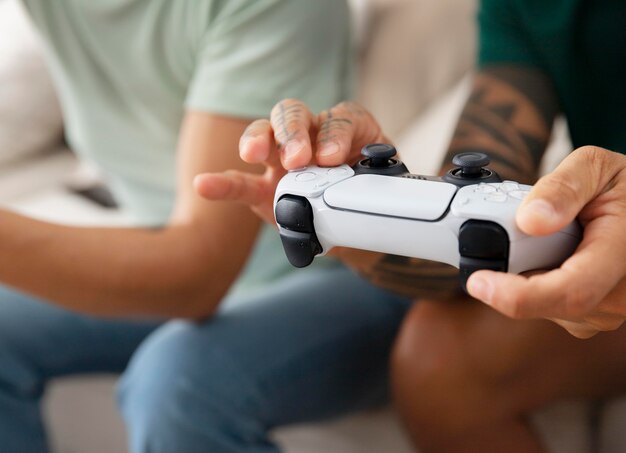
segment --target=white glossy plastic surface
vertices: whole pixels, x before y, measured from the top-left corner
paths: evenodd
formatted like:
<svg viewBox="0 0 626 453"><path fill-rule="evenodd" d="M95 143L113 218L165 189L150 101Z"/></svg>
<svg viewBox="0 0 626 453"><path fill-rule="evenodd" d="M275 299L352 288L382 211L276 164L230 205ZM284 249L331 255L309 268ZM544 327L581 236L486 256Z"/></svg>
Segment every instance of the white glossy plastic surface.
<svg viewBox="0 0 626 453"><path fill-rule="evenodd" d="M467 186L459 189L450 183L377 175L357 175L346 165L334 169L311 167L290 173L281 180L277 189L276 200L285 194L299 195L307 198L311 204L316 235L326 253L335 246L349 247L438 261L458 267L460 260L458 236L461 227L467 220L483 220L497 223L506 230L510 243L508 270L513 273L520 273L528 270L553 268L563 262L575 249L581 238L580 227L574 222L552 236L530 237L522 232L515 224L515 213L522 200L532 187L511 181Z"/></svg>
<svg viewBox="0 0 626 453"><path fill-rule="evenodd" d="M315 197L319 196L329 187L338 182L351 177L354 175L354 171L349 165L341 165L343 166L329 168L312 166L297 170L291 171L280 180L275 197L275 202L284 194L298 195L306 197Z"/></svg>
<svg viewBox="0 0 626 453"><path fill-rule="evenodd" d="M325 191L323 197L325 202L333 208L381 215L431 221L439 219L447 209L457 189L454 185L444 182L428 181L368 174L361 174L337 184Z"/></svg>

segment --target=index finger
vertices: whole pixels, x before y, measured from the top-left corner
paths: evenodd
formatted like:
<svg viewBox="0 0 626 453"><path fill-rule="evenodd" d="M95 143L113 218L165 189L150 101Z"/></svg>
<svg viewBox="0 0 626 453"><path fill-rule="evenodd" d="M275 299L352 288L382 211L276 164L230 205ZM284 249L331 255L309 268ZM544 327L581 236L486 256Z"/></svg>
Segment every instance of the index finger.
<svg viewBox="0 0 626 453"><path fill-rule="evenodd" d="M312 150L310 136L310 130L316 126L312 113L304 103L295 99L286 99L276 104L272 110L270 119L274 134L275 140L279 150L282 164L285 169L296 169L307 165L311 161L312 155Z"/></svg>
<svg viewBox="0 0 626 453"><path fill-rule="evenodd" d="M280 160L276 150L276 146L270 121L266 119L261 119L253 122L247 127L240 139L239 146L240 156L245 162L253 164L261 164L271 168L276 168L281 166Z"/></svg>
<svg viewBox="0 0 626 453"><path fill-rule="evenodd" d="M359 158L361 149L368 144L374 143L389 142L383 135L379 124L367 110L354 102L347 101L339 104L327 111L322 112L318 117L319 127L316 142L316 161L323 166L335 166L345 163L351 164Z"/></svg>

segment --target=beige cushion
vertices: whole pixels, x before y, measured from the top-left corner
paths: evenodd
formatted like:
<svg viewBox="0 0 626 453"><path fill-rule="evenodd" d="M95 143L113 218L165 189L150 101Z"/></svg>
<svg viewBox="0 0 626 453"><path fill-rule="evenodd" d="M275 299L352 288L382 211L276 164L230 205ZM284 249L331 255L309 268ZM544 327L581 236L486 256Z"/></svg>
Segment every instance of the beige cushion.
<svg viewBox="0 0 626 453"><path fill-rule="evenodd" d="M47 73L36 34L17 0L1 0L0 6L0 164L48 148L62 140L62 115L48 73Z"/></svg>
<svg viewBox="0 0 626 453"><path fill-rule="evenodd" d="M456 83L473 66L475 43L475 0L353 0L353 4L369 10L367 28L360 45L361 53L360 59L358 99L373 112L380 122L384 131L393 139L432 101Z"/></svg>

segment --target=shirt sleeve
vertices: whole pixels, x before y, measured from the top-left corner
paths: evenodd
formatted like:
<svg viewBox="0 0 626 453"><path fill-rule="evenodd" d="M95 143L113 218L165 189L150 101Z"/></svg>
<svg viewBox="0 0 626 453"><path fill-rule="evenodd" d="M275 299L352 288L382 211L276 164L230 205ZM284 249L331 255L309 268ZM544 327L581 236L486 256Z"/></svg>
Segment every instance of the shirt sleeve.
<svg viewBox="0 0 626 453"><path fill-rule="evenodd" d="M478 62L481 67L491 64L500 63L520 63L535 66L539 66L532 48L531 43L523 27L521 13L512 0L482 0L478 14L479 34L479 49Z"/></svg>
<svg viewBox="0 0 626 453"><path fill-rule="evenodd" d="M229 0L210 23L201 43L194 74L186 99L187 108L247 118L266 117L275 103L282 99L290 97L301 99L316 113L350 96L351 72L350 14L345 0L283 0L243 1Z"/></svg>

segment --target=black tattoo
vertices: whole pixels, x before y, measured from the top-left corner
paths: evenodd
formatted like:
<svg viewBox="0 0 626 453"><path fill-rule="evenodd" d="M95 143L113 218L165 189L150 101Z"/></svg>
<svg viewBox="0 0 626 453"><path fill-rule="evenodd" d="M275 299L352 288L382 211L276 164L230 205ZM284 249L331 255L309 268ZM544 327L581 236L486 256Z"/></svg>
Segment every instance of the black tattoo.
<svg viewBox="0 0 626 453"><path fill-rule="evenodd" d="M344 108L350 112L351 113L357 116L366 116L370 114L367 110L357 103L349 101L344 101L337 106L337 108Z"/></svg>
<svg viewBox="0 0 626 453"><path fill-rule="evenodd" d="M534 182L537 176L537 170L549 138L553 120L558 111L558 103L552 86L546 75L537 69L502 65L485 68L477 75L472 92L462 113L448 152L442 172L448 170L452 158L455 154L469 150L487 152L492 158L492 167L506 179L514 179L524 182Z"/></svg>
<svg viewBox="0 0 626 453"><path fill-rule="evenodd" d="M271 116L272 122L275 132L275 137L276 143L279 149L284 147L289 141L295 139L299 132L297 128L293 129L292 125L296 123L303 118L304 110L305 107L298 103L291 103L287 104L285 101L281 101L273 110Z"/></svg>
<svg viewBox="0 0 626 453"><path fill-rule="evenodd" d="M537 69L505 66L494 66L482 70L476 77L472 91L461 115L447 154L441 173L445 173L451 166L452 157L459 152L477 151L489 153L492 162L491 166L502 178L531 183L535 181L539 164L548 142L553 122L559 108L553 88L545 75ZM360 267L354 266L371 281L393 291L415 297L426 297L438 299L447 299L461 296L458 280L458 270L450 266L421 260L380 254L378 258Z"/></svg>
<svg viewBox="0 0 626 453"><path fill-rule="evenodd" d="M320 114L320 121L321 125L319 129L318 144L324 144L330 142L339 140L338 132L348 133L353 123L352 121L346 118L338 117L334 117L332 110L325 111Z"/></svg>

